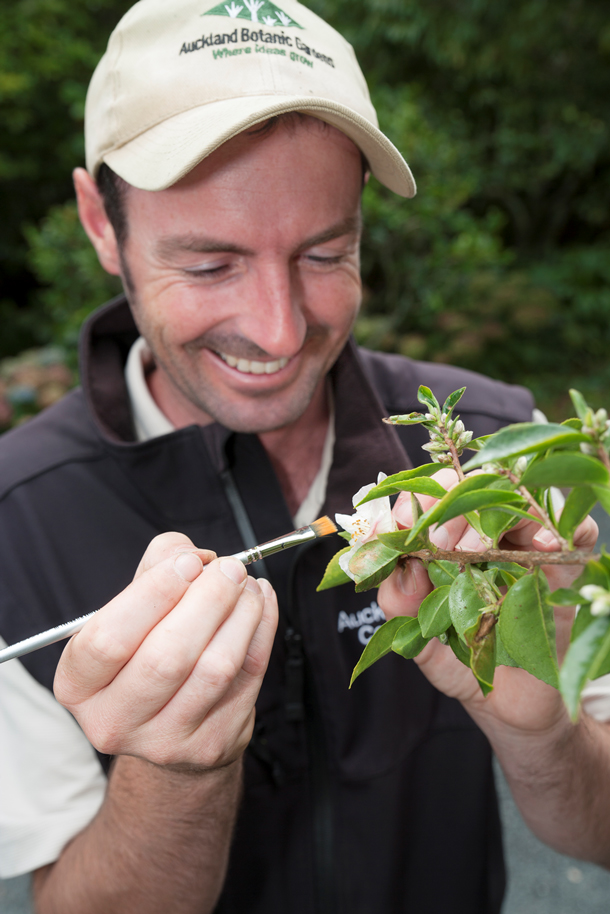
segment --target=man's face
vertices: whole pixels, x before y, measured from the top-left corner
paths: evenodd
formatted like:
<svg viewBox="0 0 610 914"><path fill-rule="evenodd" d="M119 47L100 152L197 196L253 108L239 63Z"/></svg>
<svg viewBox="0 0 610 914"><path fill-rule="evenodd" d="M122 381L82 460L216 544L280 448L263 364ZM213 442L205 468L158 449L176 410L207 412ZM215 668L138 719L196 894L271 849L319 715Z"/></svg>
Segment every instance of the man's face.
<svg viewBox="0 0 610 914"><path fill-rule="evenodd" d="M360 201L362 177L361 157L353 143L336 129L308 120L287 127L281 124L269 136L241 135L222 146L173 187L154 193L130 188L127 195L128 237L123 254L133 284L132 305L137 325L151 348L158 366L153 390L162 405L201 425L211 419L240 432L263 432L287 426L302 415L346 341L359 307L361 292L359 269Z"/></svg>

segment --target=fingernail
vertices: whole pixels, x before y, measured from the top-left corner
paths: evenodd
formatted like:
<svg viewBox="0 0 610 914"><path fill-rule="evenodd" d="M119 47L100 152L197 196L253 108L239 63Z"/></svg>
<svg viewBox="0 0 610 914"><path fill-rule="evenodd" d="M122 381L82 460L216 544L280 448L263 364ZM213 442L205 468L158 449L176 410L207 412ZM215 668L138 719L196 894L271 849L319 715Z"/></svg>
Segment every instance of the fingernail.
<svg viewBox="0 0 610 914"><path fill-rule="evenodd" d="M449 540L447 530L442 526L440 526L430 534L430 541L441 550L447 550Z"/></svg>
<svg viewBox="0 0 610 914"><path fill-rule="evenodd" d="M263 577L259 577L257 580L263 595L267 598L272 595L273 591L272 585L270 583L267 579Z"/></svg>
<svg viewBox="0 0 610 914"><path fill-rule="evenodd" d="M398 579L398 584L402 593L407 596L411 596L415 594L417 590L417 580L410 561L403 566Z"/></svg>
<svg viewBox="0 0 610 914"><path fill-rule="evenodd" d="M174 561L174 568L179 576L188 582L194 581L201 573L203 569L203 565L198 556L192 553L181 553Z"/></svg>
<svg viewBox="0 0 610 914"><path fill-rule="evenodd" d="M534 540L542 545L547 546L554 545L558 545L558 541L551 531L546 529L542 529L535 535Z"/></svg>
<svg viewBox="0 0 610 914"><path fill-rule="evenodd" d="M248 575L247 577L245 589L255 594L260 595L261 593L261 589L258 582L255 578Z"/></svg>
<svg viewBox="0 0 610 914"><path fill-rule="evenodd" d="M230 558L224 558L219 564L220 569L223 574L236 584L241 584L247 574L244 565L239 560Z"/></svg>

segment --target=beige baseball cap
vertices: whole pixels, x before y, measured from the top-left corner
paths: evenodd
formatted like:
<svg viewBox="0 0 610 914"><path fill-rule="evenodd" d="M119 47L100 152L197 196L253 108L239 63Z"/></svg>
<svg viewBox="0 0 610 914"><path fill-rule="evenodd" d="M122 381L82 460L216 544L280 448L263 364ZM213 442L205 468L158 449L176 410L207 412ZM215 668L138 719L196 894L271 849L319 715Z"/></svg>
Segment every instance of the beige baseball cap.
<svg viewBox="0 0 610 914"><path fill-rule="evenodd" d="M94 176L103 161L129 184L154 192L171 186L227 140L258 123L285 112L301 111L337 127L361 149L378 181L401 196L412 197L417 190L410 169L397 149L380 130L368 89L351 45L329 25L295 0L280 0L280 6L267 0L233 0L215 5L212 0L141 0L128 11L110 37L109 44L92 77L87 96L85 122L87 169Z"/></svg>

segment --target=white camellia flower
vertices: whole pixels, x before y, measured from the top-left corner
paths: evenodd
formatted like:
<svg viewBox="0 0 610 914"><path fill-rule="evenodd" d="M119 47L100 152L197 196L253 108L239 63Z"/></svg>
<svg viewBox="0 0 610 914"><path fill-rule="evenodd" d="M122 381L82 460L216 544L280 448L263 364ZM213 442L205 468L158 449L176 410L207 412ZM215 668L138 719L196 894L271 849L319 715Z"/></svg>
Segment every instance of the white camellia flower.
<svg viewBox="0 0 610 914"><path fill-rule="evenodd" d="M586 600L591 601L590 611L593 616L605 616L610 615L610 592L598 585L585 585L580 589L580 593Z"/></svg>
<svg viewBox="0 0 610 914"><path fill-rule="evenodd" d="M381 533L392 532L398 529L391 510L390 500L387 495L373 500L359 507L354 515L335 514L336 523L350 534L350 550L339 558L339 564L343 571L354 581L354 576L349 569L349 563L356 550L366 543L374 539ZM386 478L386 474L380 472L376 483L365 485L352 498L354 507L378 484Z"/></svg>

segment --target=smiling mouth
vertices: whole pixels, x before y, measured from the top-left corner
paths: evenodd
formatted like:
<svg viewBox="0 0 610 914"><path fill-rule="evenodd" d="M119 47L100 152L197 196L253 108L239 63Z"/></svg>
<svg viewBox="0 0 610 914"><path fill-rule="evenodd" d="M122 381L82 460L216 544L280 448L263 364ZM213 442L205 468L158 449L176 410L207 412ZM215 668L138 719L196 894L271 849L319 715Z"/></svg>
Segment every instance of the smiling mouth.
<svg viewBox="0 0 610 914"><path fill-rule="evenodd" d="M263 362L239 358L218 351L217 354L223 361L231 367L242 373L259 375L264 374L269 375L277 373L285 367L289 362L289 358L283 358L276 360Z"/></svg>

